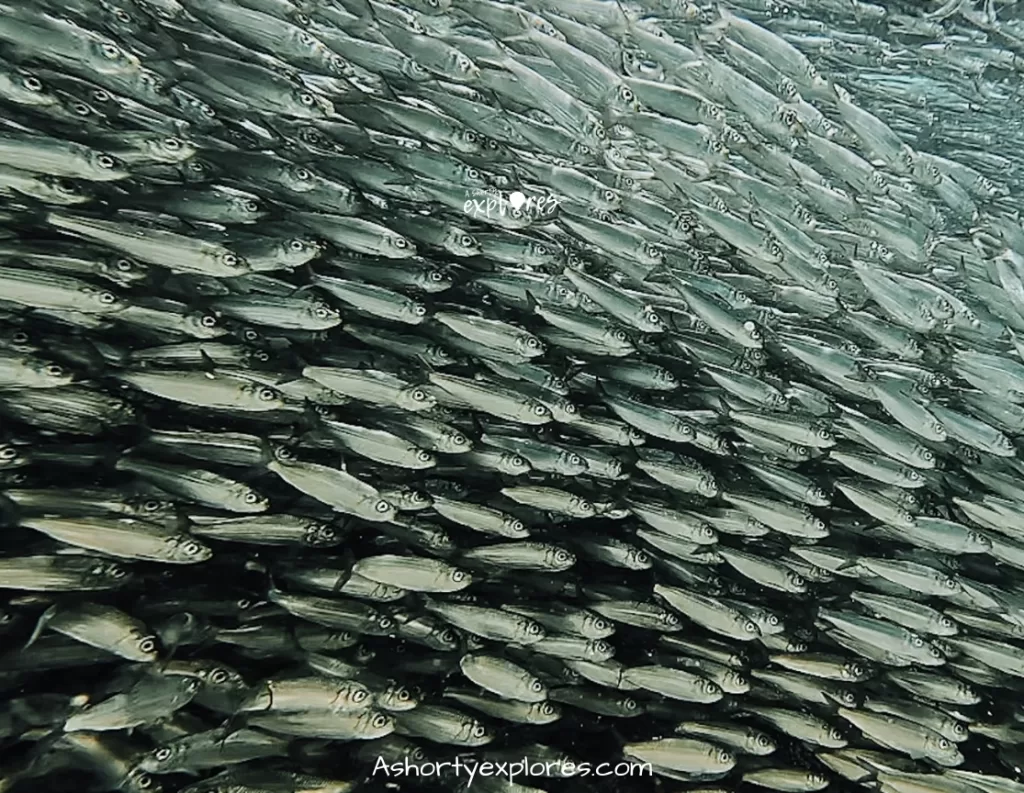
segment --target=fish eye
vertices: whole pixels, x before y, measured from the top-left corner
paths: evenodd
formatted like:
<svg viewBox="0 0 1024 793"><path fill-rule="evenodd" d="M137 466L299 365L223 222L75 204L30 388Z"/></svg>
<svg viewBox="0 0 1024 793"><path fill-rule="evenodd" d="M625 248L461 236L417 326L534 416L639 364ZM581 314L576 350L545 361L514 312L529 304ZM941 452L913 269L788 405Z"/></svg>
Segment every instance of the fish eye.
<svg viewBox="0 0 1024 793"><path fill-rule="evenodd" d="M45 367L45 372L47 376L54 377L60 377L64 375L64 371L62 367L56 364L50 364Z"/></svg>
<svg viewBox="0 0 1024 793"><path fill-rule="evenodd" d="M104 291L99 294L99 301L107 305L111 305L117 303L117 298L114 294L110 292Z"/></svg>
<svg viewBox="0 0 1024 793"><path fill-rule="evenodd" d="M473 737L480 738L486 736L486 729L482 724L478 724L474 726L472 731ZM436 0L433 1L436 3Z"/></svg>
<svg viewBox="0 0 1024 793"><path fill-rule="evenodd" d="M200 324L204 327L208 328L212 328L216 326L217 322L216 318L210 315L206 315L200 320Z"/></svg>
<svg viewBox="0 0 1024 793"><path fill-rule="evenodd" d="M745 632L750 633L754 633L758 630L755 624L749 620L744 623L744 628Z"/></svg>
<svg viewBox="0 0 1024 793"><path fill-rule="evenodd" d="M255 504L260 501L260 497L255 492L249 491L244 497L244 501L248 504Z"/></svg>
<svg viewBox="0 0 1024 793"><path fill-rule="evenodd" d="M155 758L159 761L166 761L171 757L173 753L171 749L166 747L158 749L155 753Z"/></svg>
<svg viewBox="0 0 1024 793"><path fill-rule="evenodd" d="M525 525L520 519L515 519L509 523L509 527L513 533L522 533L525 529Z"/></svg>
<svg viewBox="0 0 1024 793"><path fill-rule="evenodd" d="M183 146L183 142L179 139L175 137L169 137L164 139L163 144L168 150L175 151L180 150Z"/></svg>
<svg viewBox="0 0 1024 793"><path fill-rule="evenodd" d="M111 60L119 58L121 54L121 50L114 44L108 42L103 44L100 49L103 56Z"/></svg>
<svg viewBox="0 0 1024 793"><path fill-rule="evenodd" d="M265 401L271 401L275 399L277 395L276 391L273 389L268 387L264 387L259 390L257 395L260 400Z"/></svg>
<svg viewBox="0 0 1024 793"><path fill-rule="evenodd" d="M98 166L104 169L113 169L116 163L112 156L105 154L101 154L95 159Z"/></svg>
<svg viewBox="0 0 1024 793"><path fill-rule="evenodd" d="M468 235L463 235L460 241L463 246L468 248L474 245L474 239Z"/></svg>
<svg viewBox="0 0 1024 793"><path fill-rule="evenodd" d="M402 237L395 237L393 240L393 244L398 248L403 249L408 247L408 243L406 239Z"/></svg>
<svg viewBox="0 0 1024 793"><path fill-rule="evenodd" d="M463 571L459 570L455 570L451 576L451 580L455 582L460 582L466 579L466 575Z"/></svg>
<svg viewBox="0 0 1024 793"><path fill-rule="evenodd" d="M18 454L17 450L12 447L6 446L0 449L0 459L9 460L16 458Z"/></svg>
<svg viewBox="0 0 1024 793"><path fill-rule="evenodd" d="M217 668L210 674L210 681L215 684L222 684L228 680L229 676L225 670Z"/></svg>
<svg viewBox="0 0 1024 793"><path fill-rule="evenodd" d="M356 690L352 695L352 700L357 703L361 702L367 698L368 692L361 690Z"/></svg>
<svg viewBox="0 0 1024 793"><path fill-rule="evenodd" d="M951 746L950 742L945 738L941 738L938 742L939 747L942 749L949 749Z"/></svg>
<svg viewBox="0 0 1024 793"><path fill-rule="evenodd" d="M301 252L305 249L305 245L303 241L298 239L294 239L289 242L290 249L294 252Z"/></svg>
<svg viewBox="0 0 1024 793"><path fill-rule="evenodd" d="M427 394L421 389L414 389L411 395L413 400L419 402L425 401L427 398Z"/></svg>
<svg viewBox="0 0 1024 793"><path fill-rule="evenodd" d="M373 727L378 728L382 728L388 724L388 718L382 714L377 714L373 719L372 723Z"/></svg>
<svg viewBox="0 0 1024 793"><path fill-rule="evenodd" d="M417 459L422 462L428 462L433 459L431 453L428 451L421 449L417 455Z"/></svg>
<svg viewBox="0 0 1024 793"><path fill-rule="evenodd" d="M299 101L304 105L308 107L315 104L315 99L313 95L307 92L300 92L298 96Z"/></svg>
<svg viewBox="0 0 1024 793"><path fill-rule="evenodd" d="M29 75L24 77L22 82L24 87L31 91L37 92L43 90L43 82L33 75Z"/></svg>
<svg viewBox="0 0 1024 793"><path fill-rule="evenodd" d="M201 552L202 548L199 544L193 541L188 541L182 547L184 553L189 556L193 556L197 555Z"/></svg>
<svg viewBox="0 0 1024 793"><path fill-rule="evenodd" d="M543 628L540 624L535 622L531 622L527 627L527 633L531 635L539 635L543 632Z"/></svg>
<svg viewBox="0 0 1024 793"><path fill-rule="evenodd" d="M247 200L243 203L243 207L246 212L253 213L259 211L259 204L255 201L251 200Z"/></svg>
<svg viewBox="0 0 1024 793"><path fill-rule="evenodd" d="M375 511L382 514L387 512L391 510L391 505L388 501L381 499L376 502L374 506Z"/></svg>
<svg viewBox="0 0 1024 793"><path fill-rule="evenodd" d="M919 648L923 646L924 644L923 640L919 637L915 636L911 641L912 646Z"/></svg>
<svg viewBox="0 0 1024 793"><path fill-rule="evenodd" d="M536 404L533 409L533 413L538 416L545 416L547 413L547 408L541 404Z"/></svg>
<svg viewBox="0 0 1024 793"><path fill-rule="evenodd" d="M725 750L720 750L718 754L718 758L721 763L727 763L732 761L733 757L731 753Z"/></svg>
<svg viewBox="0 0 1024 793"><path fill-rule="evenodd" d="M140 642L138 646L140 651L148 654L154 652L156 649L156 645L155 641L151 638L147 637Z"/></svg>

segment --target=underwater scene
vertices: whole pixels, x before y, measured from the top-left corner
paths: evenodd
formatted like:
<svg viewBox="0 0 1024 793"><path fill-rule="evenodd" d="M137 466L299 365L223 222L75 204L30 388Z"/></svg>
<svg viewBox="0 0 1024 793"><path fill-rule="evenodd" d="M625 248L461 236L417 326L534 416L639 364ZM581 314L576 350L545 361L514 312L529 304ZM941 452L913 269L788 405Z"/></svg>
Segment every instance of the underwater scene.
<svg viewBox="0 0 1024 793"><path fill-rule="evenodd" d="M0 793L756 793L1024 793L1024 1L996 0L0 0Z"/></svg>

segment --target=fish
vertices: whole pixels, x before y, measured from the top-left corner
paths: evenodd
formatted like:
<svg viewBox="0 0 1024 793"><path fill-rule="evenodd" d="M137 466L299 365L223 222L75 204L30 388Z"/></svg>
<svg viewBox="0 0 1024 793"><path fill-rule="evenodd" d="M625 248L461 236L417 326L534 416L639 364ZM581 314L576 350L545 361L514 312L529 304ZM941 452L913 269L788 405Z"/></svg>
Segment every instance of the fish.
<svg viewBox="0 0 1024 793"><path fill-rule="evenodd" d="M841 790L848 780L891 790L1016 790L1024 535L1019 440L1024 431L1024 232L1014 199L1022 183L1018 98L1008 86L1024 67L1012 4L642 0L403 0L101 0L0 6L0 634L1 734L9 751L0 786L61 788L78 771L98 790L154 791L177 781L190 793L345 792L454 750L467 768L439 769L434 786L530 792L608 762L629 788ZM488 760L515 765L507 775L475 773Z"/></svg>

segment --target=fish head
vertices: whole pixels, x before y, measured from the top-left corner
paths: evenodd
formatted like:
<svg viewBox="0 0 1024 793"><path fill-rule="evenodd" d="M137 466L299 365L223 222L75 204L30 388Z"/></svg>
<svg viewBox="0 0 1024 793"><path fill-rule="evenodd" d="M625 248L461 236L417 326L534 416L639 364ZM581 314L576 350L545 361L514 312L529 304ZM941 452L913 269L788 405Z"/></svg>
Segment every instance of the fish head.
<svg viewBox="0 0 1024 793"><path fill-rule="evenodd" d="M590 501L581 497L573 495L570 500L571 508L574 512L586 517L591 517L595 515L597 511L595 505Z"/></svg>
<svg viewBox="0 0 1024 793"><path fill-rule="evenodd" d="M90 581L95 581L98 585L109 584L124 585L131 579L131 573L125 568L117 563L100 561L96 563L89 571L87 576Z"/></svg>
<svg viewBox="0 0 1024 793"><path fill-rule="evenodd" d="M119 789L127 793L161 793L163 787L139 765L129 771L123 780L119 782Z"/></svg>
<svg viewBox="0 0 1024 793"><path fill-rule="evenodd" d="M731 751L721 747L712 747L708 748L708 759L714 764L716 771L727 771L732 769L736 764L737 760L735 754ZM716 689L719 688L715 684L711 683Z"/></svg>
<svg viewBox="0 0 1024 793"><path fill-rule="evenodd" d="M101 73L111 75L125 75L139 72L142 67L139 58L112 41L103 37L98 36L86 40L86 45L89 52L91 66Z"/></svg>
<svg viewBox="0 0 1024 793"><path fill-rule="evenodd" d="M400 712L414 709L419 703L419 697L413 689L394 681L389 681L384 690L376 693L375 698L382 708L395 712Z"/></svg>
<svg viewBox="0 0 1024 793"><path fill-rule="evenodd" d="M475 131L470 129L463 129L458 131L451 141L453 148L457 151L464 154L476 154L480 153L484 146L485 138Z"/></svg>
<svg viewBox="0 0 1024 793"><path fill-rule="evenodd" d="M840 675L844 680L848 680L852 682L856 682L864 679L868 673L867 668L860 661L848 661L843 663L840 669Z"/></svg>
<svg viewBox="0 0 1024 793"><path fill-rule="evenodd" d="M402 409L414 412L422 412L431 410L438 405L436 397L431 394L424 385L411 385L405 387L400 390L396 397L396 403L400 405Z"/></svg>
<svg viewBox="0 0 1024 793"><path fill-rule="evenodd" d="M936 187L944 181L945 177L937 166L933 163L922 162L919 158L913 163L912 170L912 176L916 184L927 187Z"/></svg>
<svg viewBox="0 0 1024 793"><path fill-rule="evenodd" d="M316 521L310 521L304 526L303 544L309 547L330 547L336 545L340 540L340 536L338 531L334 526Z"/></svg>
<svg viewBox="0 0 1024 793"><path fill-rule="evenodd" d="M480 68L469 58L463 54L458 52L454 52L451 57L448 70L448 74L453 80L463 83L470 83L475 82L480 78L481 72Z"/></svg>
<svg viewBox="0 0 1024 793"><path fill-rule="evenodd" d="M165 543L168 558L179 562L198 563L212 558L212 552L209 547L187 535L175 535L168 538Z"/></svg>
<svg viewBox="0 0 1024 793"><path fill-rule="evenodd" d="M321 119L326 119L334 114L334 105L325 95L309 90L299 90L294 92L292 99L292 103L297 113L306 118Z"/></svg>
<svg viewBox="0 0 1024 793"><path fill-rule="evenodd" d="M964 761L964 757L955 744L945 737L937 734L931 734L924 740L930 758L941 765L948 767L955 767L961 765Z"/></svg>
<svg viewBox="0 0 1024 793"><path fill-rule="evenodd" d="M968 728L964 723L952 718L943 719L943 724L944 730L949 732L957 742L965 741L970 735Z"/></svg>

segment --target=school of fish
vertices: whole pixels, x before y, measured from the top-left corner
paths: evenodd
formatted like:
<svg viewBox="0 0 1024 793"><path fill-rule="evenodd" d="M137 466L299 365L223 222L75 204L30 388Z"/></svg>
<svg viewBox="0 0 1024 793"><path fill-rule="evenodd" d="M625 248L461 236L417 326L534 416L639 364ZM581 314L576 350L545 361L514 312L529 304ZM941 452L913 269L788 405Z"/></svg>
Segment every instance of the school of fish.
<svg viewBox="0 0 1024 793"><path fill-rule="evenodd" d="M0 793L45 790L217 793L344 793L367 790L473 790L481 793L872 790L882 793L1024 793L1024 432L1024 112L1024 2L991 0L868 3L857 0L404 0L0 0ZM445 766L422 778L400 768L454 758L499 769L471 776Z"/></svg>

